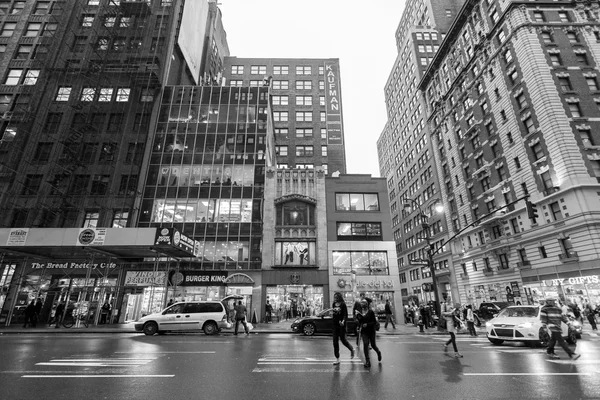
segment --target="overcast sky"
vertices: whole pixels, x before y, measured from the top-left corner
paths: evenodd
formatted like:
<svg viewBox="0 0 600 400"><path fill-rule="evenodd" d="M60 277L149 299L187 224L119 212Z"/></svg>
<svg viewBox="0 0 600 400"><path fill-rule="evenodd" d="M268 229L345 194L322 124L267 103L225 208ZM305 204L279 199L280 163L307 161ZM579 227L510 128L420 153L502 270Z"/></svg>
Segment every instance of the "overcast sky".
<svg viewBox="0 0 600 400"><path fill-rule="evenodd" d="M219 0L231 56L243 58L339 58L340 62L347 163L347 172L354 174L370 174L375 177L380 177L376 144L386 121L386 111L384 97L384 87L397 54L394 35L404 7L404 0L377 0L369 1L347 0Z"/></svg>

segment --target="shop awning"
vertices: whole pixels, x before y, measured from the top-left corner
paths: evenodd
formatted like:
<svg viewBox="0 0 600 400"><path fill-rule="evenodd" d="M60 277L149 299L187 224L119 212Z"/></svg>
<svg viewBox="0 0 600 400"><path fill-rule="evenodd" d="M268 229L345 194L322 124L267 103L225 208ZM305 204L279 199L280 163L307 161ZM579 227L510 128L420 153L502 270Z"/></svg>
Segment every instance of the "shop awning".
<svg viewBox="0 0 600 400"><path fill-rule="evenodd" d="M198 242L182 234L174 228L0 228L0 252L3 256L3 262L21 261L25 258L41 260L82 260L89 259L92 254L102 257L119 259L125 261L130 261L161 257L186 258L195 257L198 247Z"/></svg>

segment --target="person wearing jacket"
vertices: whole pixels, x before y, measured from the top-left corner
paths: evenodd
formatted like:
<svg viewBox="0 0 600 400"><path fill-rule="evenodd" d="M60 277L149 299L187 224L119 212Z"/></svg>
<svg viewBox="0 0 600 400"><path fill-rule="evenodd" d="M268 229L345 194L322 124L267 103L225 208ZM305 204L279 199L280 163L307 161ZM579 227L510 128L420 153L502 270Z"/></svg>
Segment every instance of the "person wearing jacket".
<svg viewBox="0 0 600 400"><path fill-rule="evenodd" d="M466 319L468 330L470 336L477 337L477 333L475 329L475 324L474 315L471 304L470 304L466 306Z"/></svg>
<svg viewBox="0 0 600 400"><path fill-rule="evenodd" d="M560 357L554 353L554 349L556 342L561 346L571 359L577 360L581 355L575 353L570 349L562 336L561 322L567 323L568 319L566 315L563 314L561 308L557 307L555 299L551 298L545 299L545 303L540 312L540 319L544 327L546 327L550 332L551 337L547 349L547 354L552 358L558 359Z"/></svg>
<svg viewBox="0 0 600 400"><path fill-rule="evenodd" d="M346 335L346 329L348 313L347 307L341 293L335 291L334 295L333 308L333 316L332 320L333 326L333 339L334 355L336 359L332 365L339 365L340 361L339 342L341 341L344 346L350 350L351 354L351 358L354 358L354 349L347 340Z"/></svg>
<svg viewBox="0 0 600 400"><path fill-rule="evenodd" d="M376 344L376 328L377 320L374 312L371 308L371 304L372 300L369 298L365 298L361 304L362 306L362 313L357 314L363 342L363 347L365 359L364 367L368 368L371 366L369 354L370 350L369 347L369 343L378 356L378 361L382 362L382 355Z"/></svg>
<svg viewBox="0 0 600 400"><path fill-rule="evenodd" d="M460 308L460 304L456 303L453 308L449 300L445 301L447 302L441 304L441 312L442 318L446 319L447 330L450 335L450 339L444 344L444 351L447 352L448 346L451 342L452 343L456 358L462 358L463 356L458 350L456 343L456 336L455 336L457 332L454 319L456 314Z"/></svg>

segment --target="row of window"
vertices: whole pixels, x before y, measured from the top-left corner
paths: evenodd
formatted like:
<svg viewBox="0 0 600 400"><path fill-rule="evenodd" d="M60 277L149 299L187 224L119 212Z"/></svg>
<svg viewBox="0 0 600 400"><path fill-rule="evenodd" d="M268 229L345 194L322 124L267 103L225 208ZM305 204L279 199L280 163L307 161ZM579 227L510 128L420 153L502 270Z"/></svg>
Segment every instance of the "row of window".
<svg viewBox="0 0 600 400"><path fill-rule="evenodd" d="M313 106L313 96L305 96L299 95L295 97L295 105L300 106ZM289 96L285 95L273 95L272 98L272 105L289 105ZM325 96L319 96L319 106L326 106L325 100Z"/></svg>
<svg viewBox="0 0 600 400"><path fill-rule="evenodd" d="M78 101L84 102L109 102L113 101L120 102L127 102L130 100L131 88L110 88L106 87L102 88L85 87L81 89ZM68 102L73 92L73 87L59 87L55 99L58 102ZM154 94L152 89L143 89L140 96L140 102L152 102L154 99Z"/></svg>
<svg viewBox="0 0 600 400"><path fill-rule="evenodd" d="M310 157L314 156L314 146L307 145L305 146L295 146L295 155L300 157L304 156L305 157ZM288 146L276 146L276 154L279 156L289 156L288 150ZM327 146L324 144L321 148L321 156L325 157L328 155Z"/></svg>
<svg viewBox="0 0 600 400"><path fill-rule="evenodd" d="M243 87L247 86L254 87L259 87L264 86L263 81L254 80L250 80L249 83L245 83L244 80L229 80L229 86L234 87ZM272 89L279 90L290 90L290 82L287 80L272 80L271 85ZM313 90L313 82L308 80L300 80L295 82L295 90ZM317 82L319 90L325 90L325 82L321 80Z"/></svg>
<svg viewBox="0 0 600 400"><path fill-rule="evenodd" d="M295 111L295 122L313 122L313 111ZM273 122L285 122L289 121L289 111L273 111ZM325 111L319 111L319 122L326 122L326 115L327 115Z"/></svg>
<svg viewBox="0 0 600 400"><path fill-rule="evenodd" d="M250 75L264 75L268 74L266 65L250 65ZM273 65L272 75L288 75L289 71L289 66L285 65ZM312 75L312 66L296 66L295 71L296 75ZM245 66L243 65L231 65L231 75L239 75L244 74ZM318 74L323 76L324 72L324 66L318 66Z"/></svg>
<svg viewBox="0 0 600 400"><path fill-rule="evenodd" d="M85 175L79 174L74 176L69 192L75 194L80 194L83 192L88 192L92 195L107 195L110 182L110 175ZM44 175L40 174L32 174L26 176L21 193L22 195L31 196L38 195L44 182ZM122 175L119 187L118 194L122 195L135 193L137 186L137 176L129 175ZM69 182L65 182L63 175L57 175L51 180L47 181L51 188L51 195L57 195L64 191ZM90 188L90 182L92 183Z"/></svg>

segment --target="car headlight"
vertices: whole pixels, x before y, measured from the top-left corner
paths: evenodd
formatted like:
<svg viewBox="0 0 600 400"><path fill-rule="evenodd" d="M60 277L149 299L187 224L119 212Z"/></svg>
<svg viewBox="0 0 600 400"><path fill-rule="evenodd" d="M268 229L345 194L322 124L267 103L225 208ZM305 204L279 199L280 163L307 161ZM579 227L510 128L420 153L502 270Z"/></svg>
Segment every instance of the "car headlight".
<svg viewBox="0 0 600 400"><path fill-rule="evenodd" d="M533 324L532 322L524 322L526 323L522 323L518 325L517 324L517 328L530 328L534 325Z"/></svg>
<svg viewBox="0 0 600 400"><path fill-rule="evenodd" d="M486 323L486 327L491 327L494 325L489 321L487 322Z"/></svg>

